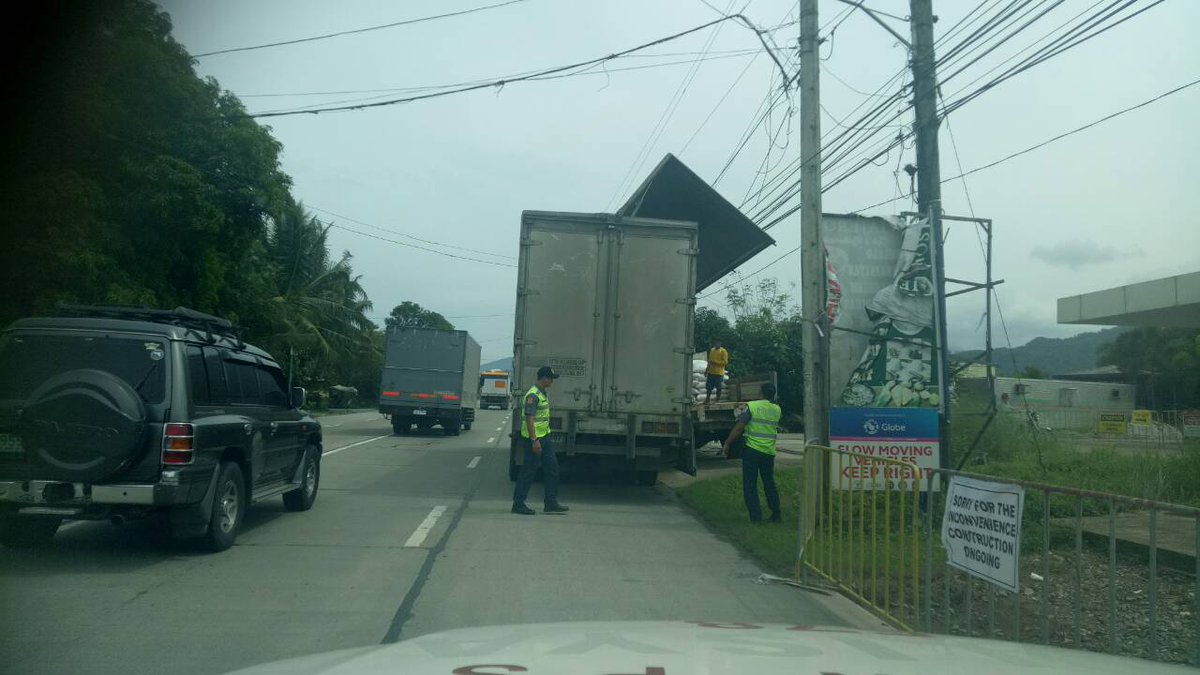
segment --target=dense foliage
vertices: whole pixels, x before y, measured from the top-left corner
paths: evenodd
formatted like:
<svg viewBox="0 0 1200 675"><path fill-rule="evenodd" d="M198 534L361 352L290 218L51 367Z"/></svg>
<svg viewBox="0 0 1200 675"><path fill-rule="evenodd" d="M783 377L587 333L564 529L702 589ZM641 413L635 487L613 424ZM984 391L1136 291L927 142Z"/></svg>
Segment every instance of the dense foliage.
<svg viewBox="0 0 1200 675"><path fill-rule="evenodd" d="M1140 404L1159 410L1176 409L1200 409L1200 330L1180 328L1141 327L1118 335L1115 341L1100 349L1099 360L1100 365L1116 365L1130 380L1138 384Z"/></svg>
<svg viewBox="0 0 1200 675"><path fill-rule="evenodd" d="M405 301L391 309L389 316L385 318L386 328L403 327L415 327L453 330L454 326L444 316L437 312L423 308L420 304L410 301Z"/></svg>
<svg viewBox="0 0 1200 675"><path fill-rule="evenodd" d="M0 197L0 288L0 322L51 312L57 302L139 305L168 308L182 305L229 318L244 328L247 337L296 367L304 384L341 384L374 387L379 340L365 314L371 305L351 267L349 255L331 256L326 239L327 228L301 207L290 193L291 181L279 166L280 145L265 128L246 116L242 103L212 80L197 77L189 54L172 38L169 17L148 0L38 3L22 24L23 41L9 44L3 67L13 102L2 130L7 155L0 170L5 189Z"/></svg>
<svg viewBox="0 0 1200 675"><path fill-rule="evenodd" d="M780 289L776 280L767 279L746 290L730 289L725 302L734 316L732 322L711 309L703 308L697 310L693 343L699 351L706 350L713 339L721 339L730 354L729 371L733 377L776 371L779 384L778 402L783 410L785 428L796 430L802 425L803 391L801 338L802 326L799 309L791 301L791 295Z"/></svg>

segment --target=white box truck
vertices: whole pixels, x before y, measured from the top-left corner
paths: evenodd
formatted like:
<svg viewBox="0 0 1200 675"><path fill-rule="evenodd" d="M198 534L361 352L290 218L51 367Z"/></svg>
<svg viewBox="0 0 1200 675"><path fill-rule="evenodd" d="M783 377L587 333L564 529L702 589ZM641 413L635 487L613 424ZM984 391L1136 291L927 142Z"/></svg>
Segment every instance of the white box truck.
<svg viewBox="0 0 1200 675"><path fill-rule="evenodd" d="M695 448L725 433L734 425L735 405L723 404L701 413L695 406L690 386L696 294L775 242L680 161L668 154L615 215L529 211L522 214L514 333L513 404L509 473L514 480L524 452L519 452L522 398L534 382L537 369L547 364L562 375L550 391L552 437L563 465L582 463L627 473L646 485L654 482L660 468L674 467L695 474Z"/></svg>
<svg viewBox="0 0 1200 675"><path fill-rule="evenodd" d="M494 406L504 410L508 410L511 400L511 389L510 374L506 371L493 370L480 373L480 384L479 405L481 409Z"/></svg>

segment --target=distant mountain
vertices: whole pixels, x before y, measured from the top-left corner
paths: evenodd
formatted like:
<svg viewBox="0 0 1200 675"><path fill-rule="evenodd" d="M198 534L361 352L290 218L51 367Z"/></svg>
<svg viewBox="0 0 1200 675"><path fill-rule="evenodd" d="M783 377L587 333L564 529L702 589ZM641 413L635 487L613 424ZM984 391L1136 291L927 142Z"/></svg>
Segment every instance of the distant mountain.
<svg viewBox="0 0 1200 675"><path fill-rule="evenodd" d="M1123 327L1114 327L1095 332L1083 333L1067 338L1035 338L1024 345L1010 349L1006 347L994 348L993 362L999 375L1012 375L1028 366L1034 366L1051 375L1061 375L1095 368L1101 346L1115 341L1116 337L1129 328ZM951 354L951 360L963 360L978 354L978 350L968 350Z"/></svg>
<svg viewBox="0 0 1200 675"><path fill-rule="evenodd" d="M512 356L500 359L480 365L481 371L498 370L511 372L512 368Z"/></svg>

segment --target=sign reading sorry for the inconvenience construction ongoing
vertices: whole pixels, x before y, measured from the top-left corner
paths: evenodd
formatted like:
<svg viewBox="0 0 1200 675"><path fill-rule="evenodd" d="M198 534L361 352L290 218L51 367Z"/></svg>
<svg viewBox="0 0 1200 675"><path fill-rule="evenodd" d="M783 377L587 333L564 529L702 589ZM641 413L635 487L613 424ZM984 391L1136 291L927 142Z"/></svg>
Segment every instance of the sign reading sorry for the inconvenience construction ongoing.
<svg viewBox="0 0 1200 675"><path fill-rule="evenodd" d="M942 541L946 551L948 564L972 575L1015 593L1019 590L1019 556L1024 493L1023 486L981 481L954 475L949 483L942 525Z"/></svg>

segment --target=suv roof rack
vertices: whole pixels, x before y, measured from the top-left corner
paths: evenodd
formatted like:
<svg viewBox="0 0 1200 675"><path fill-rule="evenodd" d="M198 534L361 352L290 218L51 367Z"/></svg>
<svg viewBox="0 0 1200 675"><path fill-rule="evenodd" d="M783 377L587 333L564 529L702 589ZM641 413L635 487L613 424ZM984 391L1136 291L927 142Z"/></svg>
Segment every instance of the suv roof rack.
<svg viewBox="0 0 1200 675"><path fill-rule="evenodd" d="M108 318L128 320L138 320L173 325L204 332L209 342L214 342L214 335L231 338L241 348L245 347L240 333L229 320L183 307L177 307L173 310L155 309L143 306L101 305L83 305L60 303L56 306L62 316L90 318Z"/></svg>

